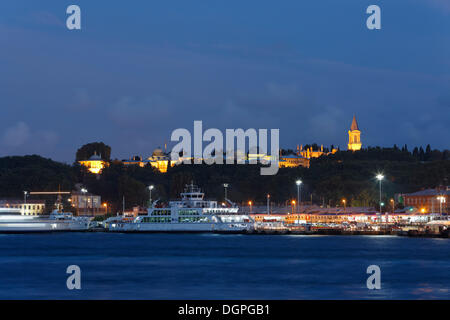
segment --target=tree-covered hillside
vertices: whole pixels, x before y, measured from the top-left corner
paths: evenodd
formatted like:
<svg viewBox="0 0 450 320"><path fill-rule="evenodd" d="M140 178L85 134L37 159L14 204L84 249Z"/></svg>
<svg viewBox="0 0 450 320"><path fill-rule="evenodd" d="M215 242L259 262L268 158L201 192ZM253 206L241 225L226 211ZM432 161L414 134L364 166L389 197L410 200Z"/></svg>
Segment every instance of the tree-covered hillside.
<svg viewBox="0 0 450 320"><path fill-rule="evenodd" d="M160 173L150 166L145 167L131 166L125 167L120 161L113 161L109 167L105 168L100 176L91 174L84 168L78 165L70 166L37 156L13 157L0 158L0 198L11 197L19 198L23 196L23 191L41 191L72 190L76 183L82 183L91 193L102 195L102 201L106 201L113 212L120 210L124 196L127 209L135 205L145 205L149 198L148 185L155 185L152 195L153 200L167 201L178 197L184 186L192 181L206 191L207 197L222 200L224 196L223 182L229 184L228 197L239 204L251 200L255 203L265 204L267 194L271 194L271 201L281 204L286 203L297 196L296 179L302 179L302 200L333 206L341 204L343 198L347 199L348 205L358 206L365 205L375 205L378 201L378 183L375 178L376 173L383 173L385 177L383 184L383 197L386 202L396 193L410 192L440 185L450 185L450 161L447 152L430 151L428 160L421 160L427 153L415 155L407 150L395 148L370 148L356 152L340 151L333 155L312 159L309 169L301 167L280 169L276 176L260 176L260 165L182 165L170 168L167 173Z"/></svg>

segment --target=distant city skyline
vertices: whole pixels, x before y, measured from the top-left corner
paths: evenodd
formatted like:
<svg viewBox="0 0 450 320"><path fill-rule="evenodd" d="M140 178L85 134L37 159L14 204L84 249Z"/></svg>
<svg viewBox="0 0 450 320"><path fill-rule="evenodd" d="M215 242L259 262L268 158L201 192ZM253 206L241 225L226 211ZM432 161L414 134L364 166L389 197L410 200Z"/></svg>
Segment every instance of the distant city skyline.
<svg viewBox="0 0 450 320"><path fill-rule="evenodd" d="M73 162L77 148L89 142L102 141L112 147L112 158L124 159L134 155L150 155L154 149L170 142L170 133L177 128L191 128L194 120L202 120L207 128L280 128L280 148L295 149L296 145L314 143L347 149L348 133L353 115L357 116L363 147L376 146L408 145L409 149L429 144L436 149L450 149L450 6L446 0L375 1L382 9L382 30L367 30L365 8L373 3L356 1L339 2L328 0L307 3L262 1L255 3L209 1L202 3L179 1L160 3L138 2L131 7L120 3L101 3L83 0L74 1L82 8L82 30L70 31L65 28L66 5L56 0L40 2L20 0L0 3L0 35L2 70L0 74L0 156L34 154L69 163Z"/></svg>

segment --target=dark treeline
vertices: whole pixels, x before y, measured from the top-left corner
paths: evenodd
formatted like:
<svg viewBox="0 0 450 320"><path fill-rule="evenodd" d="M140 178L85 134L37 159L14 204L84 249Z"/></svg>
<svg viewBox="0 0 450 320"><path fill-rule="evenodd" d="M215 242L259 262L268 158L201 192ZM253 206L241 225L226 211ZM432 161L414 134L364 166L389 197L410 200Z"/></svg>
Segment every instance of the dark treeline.
<svg viewBox="0 0 450 320"><path fill-rule="evenodd" d="M223 200L224 196L223 183L228 183L228 198L238 203L245 203L250 200L257 204L265 204L267 194L271 194L271 201L281 204L296 198L297 194L296 179L302 179L302 201L333 206L340 205L343 198L347 199L348 205L357 206L377 205L378 199L378 183L374 176L381 171L384 175L383 188L383 198L386 202L396 193L411 192L426 188L450 184L450 163L449 152L427 149L410 152L406 146L399 148L394 146L393 148L369 148L356 152L340 151L333 155L312 159L310 169L301 167L280 169L276 176L260 176L260 165L181 165L170 168L167 173L160 173L150 166L142 168L137 166L124 167L120 162L114 161L98 176L88 173L86 169L77 164L70 166L37 156L13 157L0 158L0 198L21 198L24 190L33 191L42 191L73 190L78 182L86 187L89 192L103 196L101 201L106 201L112 212L120 211L123 197L127 208L137 205L146 205L149 198L148 185L155 185L151 198L164 202L178 197L184 186L192 181L205 191L207 198Z"/></svg>

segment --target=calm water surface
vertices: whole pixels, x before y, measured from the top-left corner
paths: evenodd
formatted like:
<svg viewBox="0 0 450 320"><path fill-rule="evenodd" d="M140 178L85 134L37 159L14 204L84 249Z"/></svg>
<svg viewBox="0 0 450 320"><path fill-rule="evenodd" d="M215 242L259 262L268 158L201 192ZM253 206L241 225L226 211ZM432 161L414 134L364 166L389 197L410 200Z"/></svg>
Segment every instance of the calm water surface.
<svg viewBox="0 0 450 320"><path fill-rule="evenodd" d="M415 299L450 298L450 239L422 239L382 236L262 236L199 234L121 234L99 233L57 233L47 234L0 235L0 299L381 299ZM66 287L66 267L74 264L80 266L82 273L82 289L69 291ZM381 267L382 290L368 290L366 286L366 267L373 264Z"/></svg>

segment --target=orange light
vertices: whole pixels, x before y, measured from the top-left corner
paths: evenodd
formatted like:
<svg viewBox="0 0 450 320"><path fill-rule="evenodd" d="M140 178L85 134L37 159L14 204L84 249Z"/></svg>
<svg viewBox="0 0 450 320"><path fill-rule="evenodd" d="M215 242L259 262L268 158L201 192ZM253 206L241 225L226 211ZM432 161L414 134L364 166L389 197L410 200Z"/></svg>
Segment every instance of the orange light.
<svg viewBox="0 0 450 320"><path fill-rule="evenodd" d="M421 211L421 213L425 213L426 209L424 208L422 208Z"/></svg>
<svg viewBox="0 0 450 320"><path fill-rule="evenodd" d="M291 202L294 206L296 202L297 201L293 200Z"/></svg>
<svg viewBox="0 0 450 320"><path fill-rule="evenodd" d="M252 205L252 201L249 201L248 204L249 205L251 206Z"/></svg>
<svg viewBox="0 0 450 320"><path fill-rule="evenodd" d="M103 203L103 206L106 207L107 207L107 203Z"/></svg>

